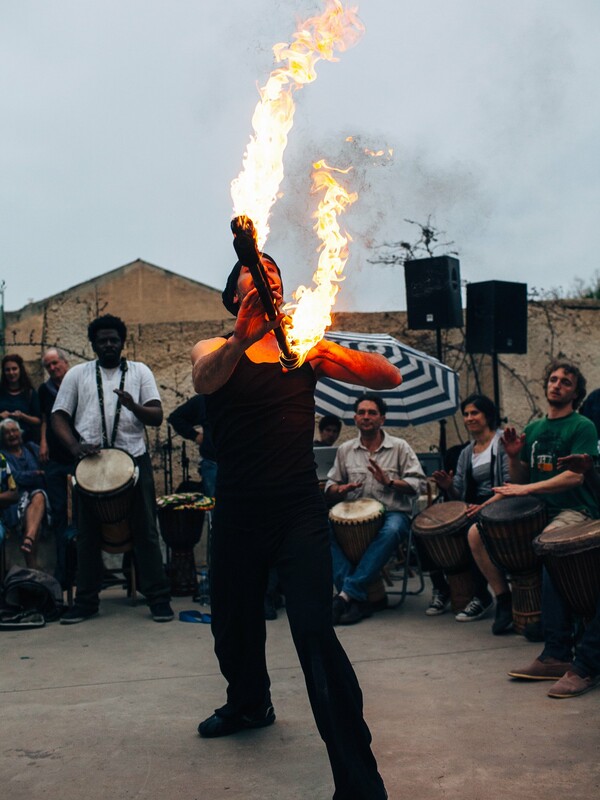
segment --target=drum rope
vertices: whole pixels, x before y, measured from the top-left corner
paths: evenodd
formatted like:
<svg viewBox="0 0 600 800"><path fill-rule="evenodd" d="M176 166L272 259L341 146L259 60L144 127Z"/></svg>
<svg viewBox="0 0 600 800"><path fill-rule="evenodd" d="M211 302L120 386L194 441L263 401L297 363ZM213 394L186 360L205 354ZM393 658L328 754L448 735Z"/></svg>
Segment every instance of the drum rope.
<svg viewBox="0 0 600 800"><path fill-rule="evenodd" d="M113 448L115 444L120 418L122 403L120 397L118 398L116 408L110 444L109 444L105 413L104 396L101 371L98 359L96 362L96 381L102 427L102 446L105 448L109 447ZM125 381L125 377L128 367L126 359L122 358L120 362L121 376L119 387L119 391L123 392Z"/></svg>

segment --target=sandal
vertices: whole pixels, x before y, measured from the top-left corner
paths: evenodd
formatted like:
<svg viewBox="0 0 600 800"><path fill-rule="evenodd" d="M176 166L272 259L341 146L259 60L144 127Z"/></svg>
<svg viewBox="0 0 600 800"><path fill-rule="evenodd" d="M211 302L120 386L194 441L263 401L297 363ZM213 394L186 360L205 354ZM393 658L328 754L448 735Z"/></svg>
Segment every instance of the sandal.
<svg viewBox="0 0 600 800"><path fill-rule="evenodd" d="M35 541L31 536L26 536L23 541L20 547L21 551L27 554L32 554L35 543Z"/></svg>

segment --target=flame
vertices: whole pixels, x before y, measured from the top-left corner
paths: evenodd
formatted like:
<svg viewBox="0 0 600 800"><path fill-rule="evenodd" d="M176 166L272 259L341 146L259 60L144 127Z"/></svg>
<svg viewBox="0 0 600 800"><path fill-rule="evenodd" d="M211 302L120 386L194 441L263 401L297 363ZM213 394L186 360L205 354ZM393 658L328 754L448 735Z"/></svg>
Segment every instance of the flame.
<svg viewBox="0 0 600 800"><path fill-rule="evenodd" d="M317 269L312 278L317 288L298 287L293 296L296 303L287 305L284 310L291 316L291 322L286 328L286 337L292 350L302 361L310 349L321 340L327 327L331 325L331 310L343 279L342 272L348 258L348 243L351 239L347 232L342 234L338 222L338 216L359 197L356 192L349 192L337 182L333 173L347 174L352 168L343 170L331 167L323 160L314 164L311 194L325 192L313 216L318 220L313 227L322 243L318 248L320 252Z"/></svg>
<svg viewBox="0 0 600 800"><path fill-rule="evenodd" d="M283 178L283 156L287 143L287 136L293 124L295 105L292 92L317 79L315 68L318 60L337 61L335 51L343 52L358 41L364 31L364 26L358 18L356 8L344 8L339 0L328 0L326 9L322 15L312 17L301 23L293 36L293 42L276 44L273 49L276 62L283 65L272 72L265 86L259 90L261 98L255 109L252 121L254 133L251 137L244 156L242 170L230 186L235 216L247 215L256 226L258 247L262 250L269 234L268 221L272 207L279 196L279 187Z"/></svg>

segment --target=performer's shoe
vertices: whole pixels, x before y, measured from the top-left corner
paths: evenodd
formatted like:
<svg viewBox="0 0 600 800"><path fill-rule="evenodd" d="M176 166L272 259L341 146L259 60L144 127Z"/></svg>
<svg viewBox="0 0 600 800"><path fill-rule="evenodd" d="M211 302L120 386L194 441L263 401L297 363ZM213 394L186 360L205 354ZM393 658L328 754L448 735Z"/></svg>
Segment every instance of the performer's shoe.
<svg viewBox="0 0 600 800"><path fill-rule="evenodd" d="M222 716L217 712L199 724L198 731L199 735L204 738L216 738L231 735L241 731L262 728L273 724L276 720L276 716L272 705L269 705L262 714L254 715L244 715Z"/></svg>
<svg viewBox="0 0 600 800"><path fill-rule="evenodd" d="M425 610L425 614L429 616L436 616L445 613L450 603L450 595L439 590L433 589L432 598L427 609Z"/></svg>
<svg viewBox="0 0 600 800"><path fill-rule="evenodd" d="M355 600L352 600L347 611L341 615L339 622L343 625L349 625L357 623L366 618L372 616L372 610L369 603Z"/></svg>
<svg viewBox="0 0 600 800"><path fill-rule="evenodd" d="M509 677L531 680L556 680L562 678L571 666L571 662L563 662L550 656L543 659L539 658L535 659L532 663L525 667L508 672Z"/></svg>
<svg viewBox="0 0 600 800"><path fill-rule="evenodd" d="M548 691L548 697L562 699L574 697L582 694L592 689L600 683L600 676L593 677L589 676L584 677L580 675L570 668Z"/></svg>
<svg viewBox="0 0 600 800"><path fill-rule="evenodd" d="M334 626L339 624L342 616L350 610L350 603L343 598L339 593L333 598L332 605L332 622Z"/></svg>

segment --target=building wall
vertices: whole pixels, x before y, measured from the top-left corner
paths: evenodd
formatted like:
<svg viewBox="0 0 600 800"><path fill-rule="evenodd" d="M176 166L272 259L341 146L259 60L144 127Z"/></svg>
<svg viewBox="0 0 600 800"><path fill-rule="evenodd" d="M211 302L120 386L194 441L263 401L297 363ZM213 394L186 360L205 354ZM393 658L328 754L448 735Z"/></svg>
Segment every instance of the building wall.
<svg viewBox="0 0 600 800"><path fill-rule="evenodd" d="M67 291L31 309L7 315L7 349L22 353L36 385L44 379L39 360L44 347L55 343L69 351L72 364L94 357L85 336L87 325L97 314L110 312L122 317L128 325L127 356L148 363L155 375L161 392L166 416L178 405L192 395L190 352L194 343L201 339L222 335L233 328L233 319L221 306L219 292L147 265L137 263L110 279ZM541 378L546 363L553 357L567 357L579 363L587 377L589 391L600 386L600 360L596 353L600 336L600 303L594 301L580 302L553 301L529 303L528 354L498 356L502 415L520 430L532 419L544 413L545 407ZM336 330L388 333L418 349L437 356L435 332L408 330L405 312L381 312L377 313L341 313L334 316L332 328ZM460 373L461 398L478 388L493 397L492 361L490 356L469 356L464 351L464 331L455 329L443 333L443 360ZM437 448L440 438L439 422L389 431L406 438L418 453ZM165 422L160 429L149 431L149 442L155 465L158 491L164 493L163 465L167 430ZM445 429L448 447L466 439L461 418L458 414L446 422ZM181 438L173 436L174 485L180 480ZM192 477L196 477L197 447L188 441L186 448L192 463ZM341 441L356 435L353 426L343 426Z"/></svg>

